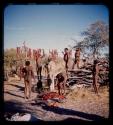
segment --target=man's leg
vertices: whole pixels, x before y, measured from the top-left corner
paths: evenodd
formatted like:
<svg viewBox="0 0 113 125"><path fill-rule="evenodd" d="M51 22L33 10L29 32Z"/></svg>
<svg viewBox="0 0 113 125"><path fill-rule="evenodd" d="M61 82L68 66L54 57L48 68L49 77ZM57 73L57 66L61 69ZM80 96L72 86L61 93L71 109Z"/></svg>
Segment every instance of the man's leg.
<svg viewBox="0 0 113 125"><path fill-rule="evenodd" d="M97 95L98 93L97 86L94 84L93 83L94 90Z"/></svg>
<svg viewBox="0 0 113 125"><path fill-rule="evenodd" d="M65 95L65 82L63 82L63 87L64 93Z"/></svg>
<svg viewBox="0 0 113 125"><path fill-rule="evenodd" d="M29 90L28 88L29 92L29 99L31 96L31 82L30 80L28 86Z"/></svg>
<svg viewBox="0 0 113 125"><path fill-rule="evenodd" d="M72 69L74 69L75 62L74 64L73 62Z"/></svg>
<svg viewBox="0 0 113 125"><path fill-rule="evenodd" d="M28 84L27 81L24 81L25 85L25 89L24 92L25 100L27 97L27 92L28 86L27 88Z"/></svg>
<svg viewBox="0 0 113 125"><path fill-rule="evenodd" d="M60 83L57 83L58 91L59 96L61 94L60 91Z"/></svg>
<svg viewBox="0 0 113 125"><path fill-rule="evenodd" d="M77 60L77 67L79 70L79 60Z"/></svg>
<svg viewBox="0 0 113 125"><path fill-rule="evenodd" d="M97 79L96 80L96 85L95 83L96 92L98 95L98 90Z"/></svg>
<svg viewBox="0 0 113 125"><path fill-rule="evenodd" d="M38 81L40 80L39 75L39 66L37 69L37 73Z"/></svg>
<svg viewBox="0 0 113 125"><path fill-rule="evenodd" d="M97 84L97 80L98 79L94 78L93 83L93 85L95 93L99 94L98 93Z"/></svg>
<svg viewBox="0 0 113 125"><path fill-rule="evenodd" d="M42 71L42 66L38 69L40 69L39 71L40 77L40 81L42 77L41 75Z"/></svg>
<svg viewBox="0 0 113 125"><path fill-rule="evenodd" d="M61 95L63 95L63 83L61 81L60 85Z"/></svg>
<svg viewBox="0 0 113 125"><path fill-rule="evenodd" d="M72 68L73 70L76 64L76 61L74 61L73 64Z"/></svg>

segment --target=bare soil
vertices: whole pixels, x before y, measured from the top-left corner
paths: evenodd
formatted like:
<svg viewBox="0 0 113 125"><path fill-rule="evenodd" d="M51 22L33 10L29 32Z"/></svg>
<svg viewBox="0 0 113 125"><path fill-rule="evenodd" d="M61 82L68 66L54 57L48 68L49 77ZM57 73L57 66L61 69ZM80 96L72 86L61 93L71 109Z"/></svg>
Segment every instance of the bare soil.
<svg viewBox="0 0 113 125"><path fill-rule="evenodd" d="M11 112L15 113L20 112L27 112L32 114L39 119L43 120L44 121L59 121L71 119L76 120L81 119L79 120L93 121L102 120L109 117L109 89L107 86L99 88L99 96L98 96L94 93L93 88L82 88L79 90L67 91L66 99L64 103L57 103L57 106L55 107L50 107L44 103L43 102L39 103L36 103L36 102L32 100L28 102L25 102L24 97L24 84L23 80L21 81L20 82L18 77L15 78L11 77L8 82L4 82L4 96L5 108L5 112ZM37 95L37 93L36 92L32 92L32 99L36 99Z"/></svg>

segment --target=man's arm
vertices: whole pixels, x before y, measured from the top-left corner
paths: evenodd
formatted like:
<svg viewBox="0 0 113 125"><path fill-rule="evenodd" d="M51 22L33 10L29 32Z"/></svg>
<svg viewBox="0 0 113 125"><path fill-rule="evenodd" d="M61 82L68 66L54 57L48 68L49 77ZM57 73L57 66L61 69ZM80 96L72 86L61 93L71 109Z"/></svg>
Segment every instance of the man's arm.
<svg viewBox="0 0 113 125"><path fill-rule="evenodd" d="M31 71L33 79L35 80L34 71L33 73L33 68L31 66Z"/></svg>

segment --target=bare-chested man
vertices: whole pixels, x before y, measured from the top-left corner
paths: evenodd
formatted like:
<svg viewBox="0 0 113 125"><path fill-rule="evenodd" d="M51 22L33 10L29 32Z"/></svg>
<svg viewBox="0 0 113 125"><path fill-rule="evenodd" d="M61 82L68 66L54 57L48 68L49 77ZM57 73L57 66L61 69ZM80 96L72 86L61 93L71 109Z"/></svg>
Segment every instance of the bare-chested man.
<svg viewBox="0 0 113 125"><path fill-rule="evenodd" d="M42 59L44 56L45 55L41 55L41 49L39 49L37 54L36 57L36 67L38 78L38 80L41 80L42 74L41 75L42 71Z"/></svg>
<svg viewBox="0 0 113 125"><path fill-rule="evenodd" d="M34 73L32 67L31 65L30 67L30 61L26 61L25 63L25 67L23 69L24 82L25 86L25 99L30 99L31 95L31 87L32 81L31 81L33 77L35 82L35 80Z"/></svg>
<svg viewBox="0 0 113 125"><path fill-rule="evenodd" d="M93 85L95 93L98 94L98 75L99 71L98 62L97 60L94 60L93 73Z"/></svg>
<svg viewBox="0 0 113 125"><path fill-rule="evenodd" d="M64 53L63 53L64 55L65 67L67 73L68 67L69 55L68 48L66 48L64 49Z"/></svg>
<svg viewBox="0 0 113 125"><path fill-rule="evenodd" d="M72 69L74 69L74 67L77 63L77 68L79 68L80 58L80 48L77 48L75 54L75 59L73 64Z"/></svg>
<svg viewBox="0 0 113 125"><path fill-rule="evenodd" d="M58 73L56 77L57 81L58 94L61 95L65 94L65 76L61 73L59 73L59 75ZM63 93L63 91L64 91L64 92Z"/></svg>

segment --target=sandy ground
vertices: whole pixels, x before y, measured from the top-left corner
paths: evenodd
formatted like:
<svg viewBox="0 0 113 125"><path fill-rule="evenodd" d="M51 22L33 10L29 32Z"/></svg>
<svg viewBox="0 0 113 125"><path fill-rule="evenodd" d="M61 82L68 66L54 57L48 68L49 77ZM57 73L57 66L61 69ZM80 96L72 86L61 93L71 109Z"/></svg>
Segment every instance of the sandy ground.
<svg viewBox="0 0 113 125"><path fill-rule="evenodd" d="M44 104L41 102L40 104L33 101L25 102L24 97L24 85L23 80L19 82L19 78L10 78L9 81L5 82L4 83L4 93L5 111L8 112L28 112L32 114L38 119L40 119L44 121L59 121L71 119L72 120L80 120L78 119L89 121L93 121L102 120L109 117L109 91L108 87L103 87L99 89L99 94L100 96L95 95L95 94L92 88L83 88L77 91L71 91L68 95L67 93L66 99L64 103L58 103L58 106L56 107L50 107L45 104ZM32 92L32 99L34 99L37 97L37 93L36 92Z"/></svg>

